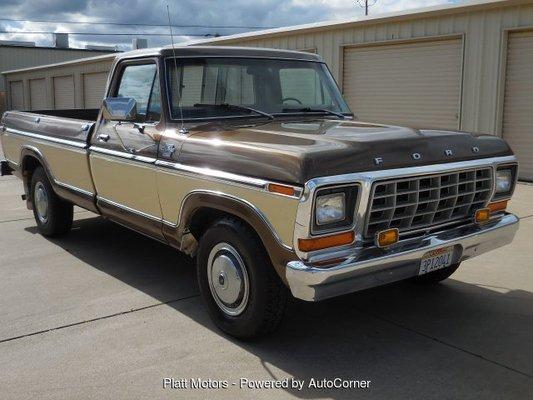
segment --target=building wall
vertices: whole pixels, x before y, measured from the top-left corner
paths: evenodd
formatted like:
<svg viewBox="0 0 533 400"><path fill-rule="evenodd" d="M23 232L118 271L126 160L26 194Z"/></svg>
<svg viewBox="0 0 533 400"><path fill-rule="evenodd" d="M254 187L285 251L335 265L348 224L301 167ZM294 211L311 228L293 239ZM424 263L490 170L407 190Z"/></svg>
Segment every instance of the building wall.
<svg viewBox="0 0 533 400"><path fill-rule="evenodd" d="M114 58L113 56L82 60L80 62L63 64L43 68L39 68L10 73L5 75L5 78L8 88L11 82L23 81L24 103L24 110L31 110L30 80L37 79L45 79L46 83L46 109L56 109L54 94L57 92L54 87L54 78L72 77L74 84L74 108L85 108L85 99L84 92L92 89L84 87L84 75L110 71ZM10 98L9 92L6 96L7 105L7 109L11 109Z"/></svg>
<svg viewBox="0 0 533 400"><path fill-rule="evenodd" d="M104 51L92 51L72 49L59 49L32 47L27 47L5 46L0 45L0 72L8 71L42 65L52 64L60 62L95 56L100 55L107 54L110 52ZM0 92L5 91L4 81L0 78Z"/></svg>
<svg viewBox="0 0 533 400"><path fill-rule="evenodd" d="M533 29L533 1L528 4L506 6L451 13L433 16L418 16L414 14L407 18L391 19L374 22L370 21L355 22L342 28L313 30L277 34L263 37L230 39L220 38L204 44L236 45L301 50L315 49L325 60L341 87L343 46L390 41L407 41L419 38L458 35L464 35L464 56L461 113L461 130L501 134L501 123L503 111L503 97L505 70L505 59L508 31L516 29Z"/></svg>

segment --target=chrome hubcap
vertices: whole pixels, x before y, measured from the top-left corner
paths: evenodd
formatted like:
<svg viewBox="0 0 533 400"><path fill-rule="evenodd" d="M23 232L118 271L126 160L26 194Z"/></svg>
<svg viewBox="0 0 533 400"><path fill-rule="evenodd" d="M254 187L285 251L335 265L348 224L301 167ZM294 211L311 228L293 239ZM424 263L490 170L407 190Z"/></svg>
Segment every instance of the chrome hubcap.
<svg viewBox="0 0 533 400"><path fill-rule="evenodd" d="M41 223L46 223L48 218L48 203L49 205L48 195L45 187L42 182L37 182L34 193L34 204L38 218Z"/></svg>
<svg viewBox="0 0 533 400"><path fill-rule="evenodd" d="M235 248L227 243L218 243L211 251L208 259L207 272L209 285L211 293L216 303L221 310L228 315L235 316L241 314L245 309L247 305L249 297L249 281L246 267L241 257Z"/></svg>

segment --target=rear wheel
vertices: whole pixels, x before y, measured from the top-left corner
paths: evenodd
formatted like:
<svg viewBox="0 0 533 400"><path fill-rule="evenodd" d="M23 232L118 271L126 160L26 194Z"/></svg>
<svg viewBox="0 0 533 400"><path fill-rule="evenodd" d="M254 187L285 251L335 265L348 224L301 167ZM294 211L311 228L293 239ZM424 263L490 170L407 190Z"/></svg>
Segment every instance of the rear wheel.
<svg viewBox="0 0 533 400"><path fill-rule="evenodd" d="M73 218L73 205L58 197L53 190L43 167L39 167L33 172L30 188L34 216L40 233L45 236L59 236L65 234L71 229Z"/></svg>
<svg viewBox="0 0 533 400"><path fill-rule="evenodd" d="M450 277L459 267L461 263L457 263L446 268L411 278L411 282L421 285L433 285L438 283Z"/></svg>
<svg viewBox="0 0 533 400"><path fill-rule="evenodd" d="M209 227L200 240L197 258L197 272L200 291L211 318L220 329L233 336L243 339L250 339L271 333L278 327L283 317L287 301L287 290L277 275L262 244L254 232L239 220L232 218L222 218Z"/></svg>

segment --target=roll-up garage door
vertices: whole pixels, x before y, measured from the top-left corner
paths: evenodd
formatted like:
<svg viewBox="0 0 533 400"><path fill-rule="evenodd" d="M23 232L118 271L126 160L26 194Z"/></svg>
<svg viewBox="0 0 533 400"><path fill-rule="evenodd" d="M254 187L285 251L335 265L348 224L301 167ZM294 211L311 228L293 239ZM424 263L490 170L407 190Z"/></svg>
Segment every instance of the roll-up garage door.
<svg viewBox="0 0 533 400"><path fill-rule="evenodd" d="M363 121L405 125L417 127L457 129L460 123L462 72L462 38L440 40L422 41L385 45L376 45L345 48L343 62L343 92L352 110L359 119Z"/></svg>
<svg viewBox="0 0 533 400"><path fill-rule="evenodd" d="M101 106L102 100L105 94L108 72L100 72L98 73L91 73L83 75L84 102L85 108L91 109L100 108Z"/></svg>
<svg viewBox="0 0 533 400"><path fill-rule="evenodd" d="M503 136L508 142L518 157L520 164L519 178L526 180L533 181L533 31L518 33L514 33L509 36L507 60L503 124Z"/></svg>
<svg viewBox="0 0 533 400"><path fill-rule="evenodd" d="M24 108L23 93L23 82L21 81L12 81L14 82L10 82L10 91L11 109L14 110L23 110Z"/></svg>
<svg viewBox="0 0 533 400"><path fill-rule="evenodd" d="M65 76L61 77L53 77L54 89L54 101L55 109L71 109L75 108L74 93L74 81L73 76Z"/></svg>
<svg viewBox="0 0 533 400"><path fill-rule="evenodd" d="M28 82L30 82L30 102L31 110L42 110L46 109L46 79L33 79Z"/></svg>

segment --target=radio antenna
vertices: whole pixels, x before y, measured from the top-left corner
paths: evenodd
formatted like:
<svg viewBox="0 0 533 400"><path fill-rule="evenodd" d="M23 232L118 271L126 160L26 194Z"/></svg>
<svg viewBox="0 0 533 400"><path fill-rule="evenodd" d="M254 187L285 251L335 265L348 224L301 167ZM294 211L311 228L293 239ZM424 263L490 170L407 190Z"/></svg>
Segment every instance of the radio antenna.
<svg viewBox="0 0 533 400"><path fill-rule="evenodd" d="M179 131L180 134L186 134L190 132L184 127L183 111L181 103L182 95L182 86L178 74L177 61L175 48L173 34L171 19L170 15L169 4L166 5L171 41L176 78L176 87L178 91L178 106L180 114L181 123L181 127Z"/></svg>

